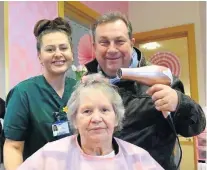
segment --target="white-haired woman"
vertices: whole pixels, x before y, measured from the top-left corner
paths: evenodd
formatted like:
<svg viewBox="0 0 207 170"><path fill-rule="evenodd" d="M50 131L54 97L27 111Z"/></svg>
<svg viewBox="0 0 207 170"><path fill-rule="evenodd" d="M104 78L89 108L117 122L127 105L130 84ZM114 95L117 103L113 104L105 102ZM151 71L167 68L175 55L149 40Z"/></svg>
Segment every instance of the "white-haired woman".
<svg viewBox="0 0 207 170"><path fill-rule="evenodd" d="M35 153L20 166L18 170L26 170L30 169L37 170L105 170L163 170L163 168L150 156L148 152L143 149L122 140L113 137L113 131L122 129L122 121L124 117L124 109L122 100L115 88L113 87L102 79L98 80L95 80L93 75L90 75L87 80L81 83L73 93L68 103L68 107L69 109L68 114L71 124L71 125L77 134L72 136L61 139L57 141L46 144L45 146Z"/></svg>

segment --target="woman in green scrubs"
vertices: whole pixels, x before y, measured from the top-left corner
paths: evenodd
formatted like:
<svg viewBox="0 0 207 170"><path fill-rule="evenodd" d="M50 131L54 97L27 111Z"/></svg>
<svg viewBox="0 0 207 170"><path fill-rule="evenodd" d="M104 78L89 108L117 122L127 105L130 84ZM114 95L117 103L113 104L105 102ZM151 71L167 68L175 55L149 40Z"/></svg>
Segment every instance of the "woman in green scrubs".
<svg viewBox="0 0 207 170"><path fill-rule="evenodd" d="M48 142L70 135L70 131L66 115L67 108L65 107L76 83L76 80L66 77L66 73L70 66L73 60L73 56L71 46L71 28L68 22L61 18L57 18L53 20L41 20L37 22L34 28L34 34L36 38L38 57L43 69L43 74L35 77L30 78L21 82L12 89L8 94L6 104L7 102L6 112L4 122L4 134L6 139L4 146L4 165L7 170L15 169L27 158ZM54 135L52 127L54 124L58 126L60 130Z"/></svg>

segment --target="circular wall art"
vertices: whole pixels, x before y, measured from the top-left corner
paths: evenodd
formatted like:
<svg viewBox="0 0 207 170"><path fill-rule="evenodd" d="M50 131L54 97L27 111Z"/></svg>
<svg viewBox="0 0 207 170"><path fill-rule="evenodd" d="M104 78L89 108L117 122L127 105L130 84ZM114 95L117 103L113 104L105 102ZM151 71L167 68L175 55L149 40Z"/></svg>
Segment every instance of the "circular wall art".
<svg viewBox="0 0 207 170"><path fill-rule="evenodd" d="M178 77L180 76L181 71L180 67L180 63L179 59L176 55L171 52L158 52L156 53L152 56L150 58L150 62L153 64L163 66L169 68L171 70L172 74Z"/></svg>

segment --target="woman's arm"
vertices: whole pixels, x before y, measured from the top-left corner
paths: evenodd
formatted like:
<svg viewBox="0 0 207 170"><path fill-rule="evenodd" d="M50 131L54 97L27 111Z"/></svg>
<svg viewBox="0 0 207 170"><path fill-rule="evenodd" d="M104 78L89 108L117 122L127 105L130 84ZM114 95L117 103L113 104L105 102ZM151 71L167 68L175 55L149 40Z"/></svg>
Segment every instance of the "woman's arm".
<svg viewBox="0 0 207 170"><path fill-rule="evenodd" d="M5 140L4 149L4 165L6 170L16 170L19 165L22 164L23 160L23 153L24 145L24 141L15 141L7 139Z"/></svg>
<svg viewBox="0 0 207 170"><path fill-rule="evenodd" d="M22 90L17 87L16 87L10 91L7 97L7 101L6 112L4 119L4 124L3 128L4 132L3 134L6 140L5 140L3 152L4 158L4 162L6 169L7 170L11 170L16 169L23 162L23 158L24 142L26 138L27 134L27 130L29 125L29 109L27 97L23 90Z"/></svg>
<svg viewBox="0 0 207 170"><path fill-rule="evenodd" d="M19 167L14 170L44 170L45 168L45 157L42 155L44 155L43 152L44 148L43 150L44 147L42 148L37 151L23 162ZM51 164L51 167L48 169L52 169L53 168Z"/></svg>

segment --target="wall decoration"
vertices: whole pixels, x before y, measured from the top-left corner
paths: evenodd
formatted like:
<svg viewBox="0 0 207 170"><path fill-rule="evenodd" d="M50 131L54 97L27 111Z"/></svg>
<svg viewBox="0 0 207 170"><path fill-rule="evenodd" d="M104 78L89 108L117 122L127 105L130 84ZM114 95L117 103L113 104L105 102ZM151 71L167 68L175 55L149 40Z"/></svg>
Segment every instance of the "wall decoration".
<svg viewBox="0 0 207 170"><path fill-rule="evenodd" d="M153 64L159 65L167 67L171 70L172 74L178 77L179 77L181 73L180 64L179 58L174 54L171 52L158 52L156 53L152 56L150 58L150 62Z"/></svg>

